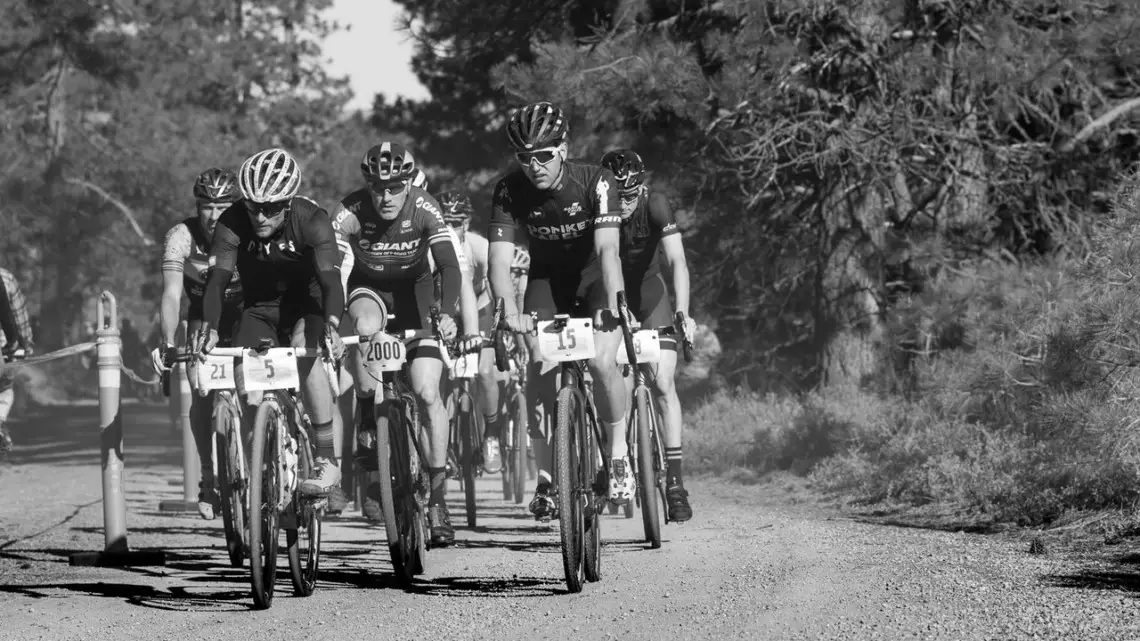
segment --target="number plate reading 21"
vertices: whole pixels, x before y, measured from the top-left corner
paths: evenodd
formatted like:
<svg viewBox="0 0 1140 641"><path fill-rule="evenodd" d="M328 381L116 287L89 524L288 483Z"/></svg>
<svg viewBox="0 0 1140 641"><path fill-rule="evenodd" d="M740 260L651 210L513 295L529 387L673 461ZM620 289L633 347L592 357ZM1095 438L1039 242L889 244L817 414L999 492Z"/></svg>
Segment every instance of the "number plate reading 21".
<svg viewBox="0 0 1140 641"><path fill-rule="evenodd" d="M222 389L233 389L237 386L234 377L234 359L230 357L207 355L204 363L196 360L191 361L190 366L194 371L191 378L195 383L195 388L204 393L211 390Z"/></svg>
<svg viewBox="0 0 1140 641"><path fill-rule="evenodd" d="M292 348L272 348L261 354L254 350L247 350L242 361L242 371L244 379L244 386L247 391L261 391L283 389L298 389L300 384L295 352Z"/></svg>
<svg viewBox="0 0 1140 641"><path fill-rule="evenodd" d="M537 324L538 343L540 356L548 362L567 362L594 358L595 350L592 323L591 319L570 318L565 320L565 325L559 332L555 329L557 321L542 321Z"/></svg>

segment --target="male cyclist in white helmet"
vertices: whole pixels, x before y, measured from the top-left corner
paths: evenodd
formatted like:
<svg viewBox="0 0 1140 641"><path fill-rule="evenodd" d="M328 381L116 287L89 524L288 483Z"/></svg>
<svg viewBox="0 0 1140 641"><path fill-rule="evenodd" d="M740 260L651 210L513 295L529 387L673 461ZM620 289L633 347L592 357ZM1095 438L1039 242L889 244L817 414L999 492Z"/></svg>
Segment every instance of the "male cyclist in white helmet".
<svg viewBox="0 0 1140 641"><path fill-rule="evenodd" d="M312 200L298 195L302 169L287 151L275 148L256 153L244 162L237 177L244 197L226 210L216 224L209 260L211 268L203 300L204 321L193 342L195 351L208 352L217 344L224 292L236 268L241 277L243 308L233 342L236 347L257 347L263 338L281 346L306 347L322 346L333 359L341 358L345 348L337 330L345 307L339 269L340 255L328 213ZM304 404L312 420L315 434L316 458L312 476L301 484L303 494L326 497L342 475L336 461L333 417L336 409L325 367L315 366L315 359L298 359ZM262 392L246 392L239 371L237 385L251 408L242 415L243 431L250 434Z"/></svg>

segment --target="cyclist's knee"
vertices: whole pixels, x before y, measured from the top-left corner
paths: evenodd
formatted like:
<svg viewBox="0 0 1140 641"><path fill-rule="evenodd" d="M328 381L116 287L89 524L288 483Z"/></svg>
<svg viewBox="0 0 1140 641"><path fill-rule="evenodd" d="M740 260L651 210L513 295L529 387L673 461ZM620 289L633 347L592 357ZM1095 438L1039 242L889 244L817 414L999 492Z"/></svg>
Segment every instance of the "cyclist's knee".
<svg viewBox="0 0 1140 641"><path fill-rule="evenodd" d="M371 336L383 329L384 325L384 320L381 316L379 311L368 310L353 316L353 325L356 334L360 336Z"/></svg>
<svg viewBox="0 0 1140 641"><path fill-rule="evenodd" d="M434 368L429 366L417 367L412 367L410 373L410 381L413 393L424 405L434 405L441 402L440 389L442 362L439 367Z"/></svg>

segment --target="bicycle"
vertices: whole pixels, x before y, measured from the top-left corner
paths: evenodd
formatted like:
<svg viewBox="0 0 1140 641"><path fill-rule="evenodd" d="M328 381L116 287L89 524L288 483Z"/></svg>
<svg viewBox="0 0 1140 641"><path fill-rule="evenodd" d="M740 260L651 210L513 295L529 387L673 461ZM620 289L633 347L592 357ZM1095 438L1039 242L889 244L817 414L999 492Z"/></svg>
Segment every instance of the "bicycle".
<svg viewBox="0 0 1140 641"><path fill-rule="evenodd" d="M206 356L227 357L240 361L246 391L263 391L264 395L258 406L251 440L249 470L261 470L261 481L248 483L248 541L252 595L257 609L268 609L273 603L280 529L284 529L291 577L295 594L309 597L315 590L318 574L323 511L327 505L327 497L307 497L299 492L300 484L312 474L315 458L315 445L308 436L312 426L298 393L300 382L296 359L300 357L320 357L322 351L317 348L274 347L270 339L263 339L257 348L216 347ZM353 345L360 341L356 336L342 339L345 345ZM301 528L305 531L305 542L301 541ZM329 381L335 387L335 378Z"/></svg>
<svg viewBox="0 0 1140 641"><path fill-rule="evenodd" d="M628 369L633 362L634 384L632 391L627 433L632 472L637 480L638 490L635 500L641 512L646 540L654 550L661 547L662 514L665 524L669 523L667 506L664 447L659 427L662 422L659 411L648 385L647 365L658 362L660 355L660 335L673 333L672 328L632 330L626 299L623 292L617 295L623 333L634 338L618 354L617 363ZM681 336L686 362L691 361L692 341L686 336ZM675 327L684 328L684 315L679 311L675 317Z"/></svg>
<svg viewBox="0 0 1140 641"><path fill-rule="evenodd" d="M478 375L479 351L459 356L450 366L451 389L447 401L450 417L449 456L458 475L465 497L467 527L474 528L477 522L476 507L476 478L482 474L483 459L481 445L484 432L483 416L475 407L475 401L470 389L474 378Z"/></svg>
<svg viewBox="0 0 1140 641"><path fill-rule="evenodd" d="M556 314L553 320L536 322L537 349L544 360L561 364L560 385L556 399L555 448L555 466L556 501L559 517L563 566L568 589L573 593L581 592L583 580L596 583L601 577L601 516L606 494L606 476L602 467L607 449L605 435L600 429L591 387L587 382L587 361L595 357L592 319L573 318L568 314ZM633 337L627 334L627 348Z"/></svg>
<svg viewBox="0 0 1140 641"><path fill-rule="evenodd" d="M528 358L524 342L511 334L502 330L494 330L502 340L494 340L496 367L500 372L510 372L510 376L500 395L500 405L506 421L500 441L503 454L502 483L505 502L513 499L516 504L524 503L530 453L527 406L525 394ZM505 313L505 301L498 298L491 327L497 328Z"/></svg>
<svg viewBox="0 0 1140 641"><path fill-rule="evenodd" d="M428 330L381 331L360 341L366 349L363 357L367 374L381 385L374 395L374 448L380 488L380 504L394 573L409 582L425 571L427 546L427 500L430 487L427 472L427 450L417 401L411 390L406 364L407 350L404 342L417 339L439 340L438 324L439 310L433 307L431 311L432 328ZM440 340L441 348L447 365L447 346ZM389 323L396 317L388 314Z"/></svg>
<svg viewBox="0 0 1140 641"><path fill-rule="evenodd" d="M202 398L214 393L211 416L212 427L215 437L213 441L213 463L218 494L221 501L223 522L228 554L232 568L242 567L249 550L246 498L248 485L248 472L240 431L242 407L237 398L232 358L211 354L205 355L206 361L199 361L196 354L171 348L167 353L166 362L171 365L175 363L187 363L187 375L192 387ZM169 368L162 373L163 393L169 395Z"/></svg>

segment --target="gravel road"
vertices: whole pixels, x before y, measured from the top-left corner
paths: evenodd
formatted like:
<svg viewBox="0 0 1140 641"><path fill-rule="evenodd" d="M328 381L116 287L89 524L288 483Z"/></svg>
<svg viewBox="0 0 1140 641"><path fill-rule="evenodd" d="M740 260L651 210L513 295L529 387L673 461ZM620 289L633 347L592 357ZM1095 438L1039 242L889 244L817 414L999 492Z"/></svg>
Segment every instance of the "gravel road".
<svg viewBox="0 0 1140 641"><path fill-rule="evenodd" d="M125 406L129 537L133 549L164 549L166 566L119 569L68 566L68 554L103 548L96 407L56 407L12 424L17 447L0 471L0 593L4 616L0 640L257 639L303 638L312 641L372 638L463 639L607 638L622 639L1107 639L1140 638L1138 556L1121 546L1095 558L1053 551L1048 555L1030 555L1024 534L981 535L884 525L842 515L774 484L746 486L715 479L693 479L689 484L696 515L690 523L665 527L663 548L651 551L641 542L640 519L604 518L603 580L572 596L564 588L556 527L534 523L519 505L502 503L497 476L482 480L478 529L460 528L455 548L430 551L427 574L410 589L393 582L380 528L364 522L355 511L327 523L320 585L310 598L293 597L287 574L279 574L277 598L269 611L252 611L247 574L227 565L220 520L206 523L195 516L159 512L159 501L181 497L180 438L171 433L163 407ZM463 523L461 495L451 492L453 521Z"/></svg>

